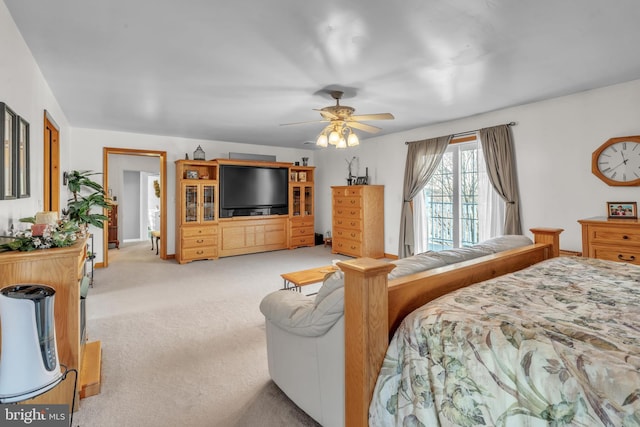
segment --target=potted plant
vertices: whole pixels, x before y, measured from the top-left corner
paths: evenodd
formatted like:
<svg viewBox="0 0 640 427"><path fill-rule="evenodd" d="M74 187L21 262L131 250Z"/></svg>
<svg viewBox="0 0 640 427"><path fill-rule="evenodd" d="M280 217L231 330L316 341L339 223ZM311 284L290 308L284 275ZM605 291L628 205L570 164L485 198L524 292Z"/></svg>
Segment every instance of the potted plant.
<svg viewBox="0 0 640 427"><path fill-rule="evenodd" d="M91 176L99 174L98 172L74 170L65 174L68 188L72 195L68 200L67 208L62 212L72 221L85 228L92 225L102 230L104 222L109 218L101 213L92 212L92 208L103 208L110 209L110 199L105 194L103 186L99 183L91 179Z"/></svg>

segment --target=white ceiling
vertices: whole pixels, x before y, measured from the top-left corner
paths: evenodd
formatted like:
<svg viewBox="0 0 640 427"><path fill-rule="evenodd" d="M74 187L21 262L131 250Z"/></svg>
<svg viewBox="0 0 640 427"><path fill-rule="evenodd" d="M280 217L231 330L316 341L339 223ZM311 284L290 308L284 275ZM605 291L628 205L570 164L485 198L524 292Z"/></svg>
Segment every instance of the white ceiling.
<svg viewBox="0 0 640 427"><path fill-rule="evenodd" d="M640 2L636 0L549 0L527 1L501 0L267 0L4 0L18 27L72 126L267 145L312 148L303 142L315 139L324 125L279 126L284 123L319 120L321 115L312 109L334 104L323 89L338 87L346 90L342 103L356 108L355 114L392 112L396 120L367 122L383 128L382 135L498 109L640 78Z"/></svg>

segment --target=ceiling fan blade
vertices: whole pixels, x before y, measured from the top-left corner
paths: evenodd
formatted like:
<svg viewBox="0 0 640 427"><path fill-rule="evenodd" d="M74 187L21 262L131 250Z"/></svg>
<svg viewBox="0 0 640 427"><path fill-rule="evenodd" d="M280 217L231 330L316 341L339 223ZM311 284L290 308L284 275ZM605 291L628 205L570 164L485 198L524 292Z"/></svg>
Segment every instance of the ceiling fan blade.
<svg viewBox="0 0 640 427"><path fill-rule="evenodd" d="M390 120L394 119L394 116L390 113L379 113L377 114L354 115L353 115L349 117L349 120L359 121L380 120Z"/></svg>
<svg viewBox="0 0 640 427"><path fill-rule="evenodd" d="M354 121L347 121L347 125L353 128L361 130L370 133L376 133L380 131L382 129L377 127L363 123L361 123Z"/></svg>
<svg viewBox="0 0 640 427"><path fill-rule="evenodd" d="M326 123L328 121L326 120L314 120L312 121L297 122L291 123L280 124L280 126L300 125L303 124L322 123Z"/></svg>

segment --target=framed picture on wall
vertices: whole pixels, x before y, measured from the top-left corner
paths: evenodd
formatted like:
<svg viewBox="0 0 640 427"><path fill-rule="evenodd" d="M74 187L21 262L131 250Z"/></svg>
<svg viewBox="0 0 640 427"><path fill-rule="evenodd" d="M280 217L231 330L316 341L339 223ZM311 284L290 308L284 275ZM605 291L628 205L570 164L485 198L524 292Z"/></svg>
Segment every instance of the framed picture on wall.
<svg viewBox="0 0 640 427"><path fill-rule="evenodd" d="M608 218L613 219L635 219L638 217L637 212L637 202L607 202L607 206Z"/></svg>
<svg viewBox="0 0 640 427"><path fill-rule="evenodd" d="M16 133L18 116L4 103L0 103L0 135L2 138L2 146L0 149L0 200L17 199L17 159L16 152L17 138Z"/></svg>
<svg viewBox="0 0 640 427"><path fill-rule="evenodd" d="M16 150L17 164L17 183L18 191L17 193L19 198L28 198L30 195L30 157L29 140L30 136L29 131L30 127L28 122L21 117L18 117L17 136L17 146Z"/></svg>

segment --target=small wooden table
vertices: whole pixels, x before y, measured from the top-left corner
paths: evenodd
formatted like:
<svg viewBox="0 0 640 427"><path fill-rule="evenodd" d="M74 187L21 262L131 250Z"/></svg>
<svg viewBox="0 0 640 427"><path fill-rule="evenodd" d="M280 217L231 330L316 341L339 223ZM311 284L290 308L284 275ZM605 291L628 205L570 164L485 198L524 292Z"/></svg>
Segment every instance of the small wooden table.
<svg viewBox="0 0 640 427"><path fill-rule="evenodd" d="M154 248L154 240L155 238L155 243L156 255L158 255L159 247L159 243L161 239L161 236L160 231L151 231L150 235L151 241L151 250L155 249Z"/></svg>
<svg viewBox="0 0 640 427"><path fill-rule="evenodd" d="M322 282L328 273L329 274L335 272L338 268L332 265L320 267L300 271L281 274L281 276L284 280L284 289L292 289L301 292L301 287L307 285Z"/></svg>

